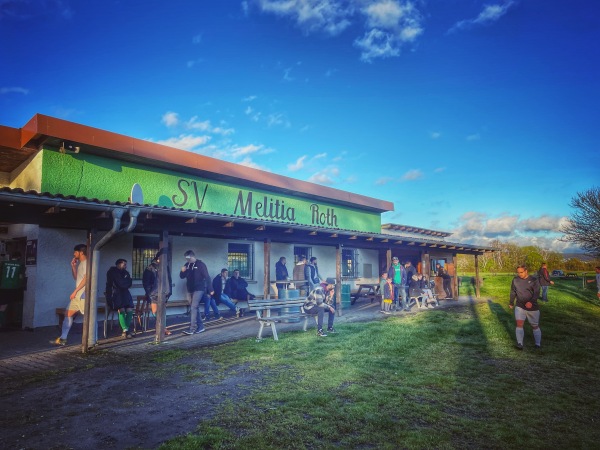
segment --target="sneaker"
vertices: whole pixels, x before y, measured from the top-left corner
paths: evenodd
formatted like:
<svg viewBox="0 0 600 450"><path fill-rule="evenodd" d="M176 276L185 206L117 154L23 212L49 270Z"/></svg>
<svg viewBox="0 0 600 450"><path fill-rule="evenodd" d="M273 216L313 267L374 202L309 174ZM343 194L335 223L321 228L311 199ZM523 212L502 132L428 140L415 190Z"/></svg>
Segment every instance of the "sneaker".
<svg viewBox="0 0 600 450"><path fill-rule="evenodd" d="M321 329L320 328L317 332L317 336L320 337L325 337L328 335Z"/></svg>
<svg viewBox="0 0 600 450"><path fill-rule="evenodd" d="M127 338L127 332L125 331L123 331L121 335L122 338L125 339Z"/></svg>
<svg viewBox="0 0 600 450"><path fill-rule="evenodd" d="M198 329L193 332L192 334L199 334L205 331L205 330L204 326L203 328Z"/></svg>
<svg viewBox="0 0 600 450"><path fill-rule="evenodd" d="M184 329L183 334L188 335L193 335L194 333L194 331L190 330L185 330Z"/></svg>
<svg viewBox="0 0 600 450"><path fill-rule="evenodd" d="M127 332L126 335L126 339L129 339L133 338L133 334L131 332Z"/></svg>
<svg viewBox="0 0 600 450"><path fill-rule="evenodd" d="M389 315L392 313L389 311L382 311L383 314Z"/></svg>
<svg viewBox="0 0 600 450"><path fill-rule="evenodd" d="M236 307L235 311L235 315L237 319L238 318L241 317L242 313L239 307Z"/></svg>
<svg viewBox="0 0 600 450"><path fill-rule="evenodd" d="M211 320L211 317L209 316L207 316L203 318L202 317L202 321L207 322Z"/></svg>
<svg viewBox="0 0 600 450"><path fill-rule="evenodd" d="M222 319L224 318L220 315L213 318L215 319L213 320L217 321Z"/></svg>
<svg viewBox="0 0 600 450"><path fill-rule="evenodd" d="M432 309L435 307L432 305L427 305L427 308Z"/></svg>
<svg viewBox="0 0 600 450"><path fill-rule="evenodd" d="M51 344L62 346L66 346L67 342L67 340L66 339L62 339L59 337L57 338L48 342Z"/></svg>
<svg viewBox="0 0 600 450"><path fill-rule="evenodd" d="M517 343L516 345L516 349L519 350L523 350L523 344L521 343Z"/></svg>
<svg viewBox="0 0 600 450"><path fill-rule="evenodd" d="M327 331L329 333L334 334L338 332L334 329L336 328L330 327L332 328L328 328Z"/></svg>

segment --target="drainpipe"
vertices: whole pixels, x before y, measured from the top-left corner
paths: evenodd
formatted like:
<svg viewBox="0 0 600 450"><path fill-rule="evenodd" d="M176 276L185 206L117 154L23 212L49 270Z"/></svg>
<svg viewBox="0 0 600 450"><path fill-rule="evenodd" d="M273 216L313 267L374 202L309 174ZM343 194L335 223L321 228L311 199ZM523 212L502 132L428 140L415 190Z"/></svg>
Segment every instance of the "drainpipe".
<svg viewBox="0 0 600 450"><path fill-rule="evenodd" d="M100 256L100 250L109 242L116 237L124 233L129 233L134 230L137 224L137 219L140 212L140 208L127 208L130 217L130 221L127 227L123 229L120 228L122 219L125 209L112 209L113 221L113 227L94 247L92 255L92 268L90 292L87 308L88 325L83 328L88 330L87 341L84 337L84 354L88 348L97 344L97 298L98 276L98 268Z"/></svg>

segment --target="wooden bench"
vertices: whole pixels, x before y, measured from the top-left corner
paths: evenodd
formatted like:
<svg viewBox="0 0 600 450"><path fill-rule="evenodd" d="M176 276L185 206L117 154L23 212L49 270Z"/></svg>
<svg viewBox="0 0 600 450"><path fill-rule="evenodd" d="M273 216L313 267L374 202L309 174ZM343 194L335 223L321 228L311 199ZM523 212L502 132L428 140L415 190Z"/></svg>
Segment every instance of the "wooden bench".
<svg viewBox="0 0 600 450"><path fill-rule="evenodd" d="M62 329L62 324L63 324L66 312L66 308L62 307L64 308L57 308L56 307L55 312L58 318L58 325L59 329ZM97 313L105 313L105 322L106 322L106 318L107 314L104 312L106 311L105 304L100 302L97 306ZM105 324L105 331L104 333L106 338L106 323Z"/></svg>
<svg viewBox="0 0 600 450"><path fill-rule="evenodd" d="M316 319L315 315L306 314L303 309L306 297L294 299L260 299L257 297L248 301L248 311L255 312L259 323L259 331L256 340L258 342L262 340L262 334L265 326L270 326L272 330L274 340L278 341L278 336L276 327L276 323L286 321L304 318L303 330L306 331L308 326L308 319L312 317ZM282 314L281 310L286 308L295 309L298 311L287 312ZM277 311L280 315L274 316L270 313Z"/></svg>

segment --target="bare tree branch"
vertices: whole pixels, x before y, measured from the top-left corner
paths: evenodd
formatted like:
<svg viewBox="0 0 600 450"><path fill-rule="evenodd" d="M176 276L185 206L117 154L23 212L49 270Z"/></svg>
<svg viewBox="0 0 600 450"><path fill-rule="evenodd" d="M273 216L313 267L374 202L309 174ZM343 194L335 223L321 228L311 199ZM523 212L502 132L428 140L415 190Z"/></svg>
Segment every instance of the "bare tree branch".
<svg viewBox="0 0 600 450"><path fill-rule="evenodd" d="M578 193L576 197L571 199L570 206L575 209L570 218L569 223L562 227L561 231L565 236L561 239L564 241L577 243L580 247L591 255L596 258L600 258L600 188L594 187L582 193Z"/></svg>

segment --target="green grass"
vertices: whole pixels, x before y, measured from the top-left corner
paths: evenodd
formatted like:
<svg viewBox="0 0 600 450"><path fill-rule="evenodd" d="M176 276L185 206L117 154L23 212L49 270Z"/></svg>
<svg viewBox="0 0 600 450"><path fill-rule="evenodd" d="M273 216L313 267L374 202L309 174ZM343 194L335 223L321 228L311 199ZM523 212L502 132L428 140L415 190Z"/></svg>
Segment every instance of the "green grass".
<svg viewBox="0 0 600 450"><path fill-rule="evenodd" d="M253 386L249 395L233 403L222 404L214 417L199 424L197 432L168 441L161 449L330 448L598 448L600 416L598 302L593 289L581 290L581 281L560 280L549 291L550 302L542 306L543 351L534 352L530 326L526 325L525 351L514 350L514 319L507 306L511 275L485 276L482 296L492 300L447 310L435 310L407 317L392 317L369 323L346 324L339 327L339 334L318 340L313 332L284 333L279 342L244 340L212 350L210 355L223 371L243 365L260 374L261 384Z"/></svg>

